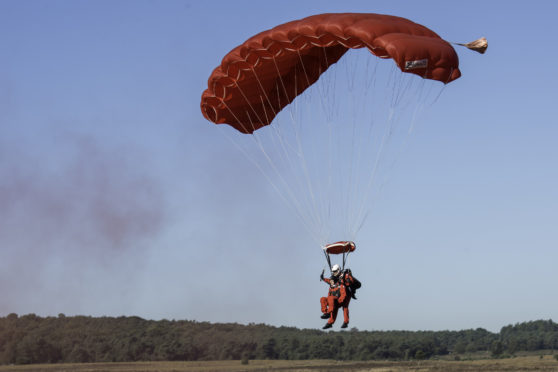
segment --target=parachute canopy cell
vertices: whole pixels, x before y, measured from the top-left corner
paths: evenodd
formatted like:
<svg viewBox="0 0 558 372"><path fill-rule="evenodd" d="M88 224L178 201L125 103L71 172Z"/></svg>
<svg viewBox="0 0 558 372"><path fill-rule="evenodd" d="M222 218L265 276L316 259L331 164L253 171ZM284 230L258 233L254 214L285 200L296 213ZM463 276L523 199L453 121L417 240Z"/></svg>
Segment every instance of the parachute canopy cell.
<svg viewBox="0 0 558 372"><path fill-rule="evenodd" d="M415 74L424 78L448 83L460 77L458 56L452 46L431 30L407 19L388 15L353 13L335 13L315 15L283 24L255 35L228 53L209 78L208 85L201 98L201 111L207 119L217 124L227 123L242 133L252 133L256 130L271 123L277 114L318 79L322 73L339 60L348 49L366 48L374 55L381 58L392 58L402 72Z"/></svg>
<svg viewBox="0 0 558 372"><path fill-rule="evenodd" d="M329 254L339 254L353 252L356 248L356 246L354 242L350 241L341 241L335 243L329 244L324 247L325 252Z"/></svg>

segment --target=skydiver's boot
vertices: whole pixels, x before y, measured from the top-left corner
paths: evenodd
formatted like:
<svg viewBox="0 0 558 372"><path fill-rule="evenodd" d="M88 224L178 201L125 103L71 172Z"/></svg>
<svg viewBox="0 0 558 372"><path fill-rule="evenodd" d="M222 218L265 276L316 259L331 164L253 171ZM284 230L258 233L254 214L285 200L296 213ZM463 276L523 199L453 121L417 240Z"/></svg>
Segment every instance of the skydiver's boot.
<svg viewBox="0 0 558 372"><path fill-rule="evenodd" d="M330 323L325 323L327 324L323 326L322 329L327 329L332 328L332 324Z"/></svg>
<svg viewBox="0 0 558 372"><path fill-rule="evenodd" d="M324 313L321 315L321 319L326 319L330 318L330 314L328 313Z"/></svg>
<svg viewBox="0 0 558 372"><path fill-rule="evenodd" d="M342 328L347 328L348 326L348 322L344 322L341 327Z"/></svg>

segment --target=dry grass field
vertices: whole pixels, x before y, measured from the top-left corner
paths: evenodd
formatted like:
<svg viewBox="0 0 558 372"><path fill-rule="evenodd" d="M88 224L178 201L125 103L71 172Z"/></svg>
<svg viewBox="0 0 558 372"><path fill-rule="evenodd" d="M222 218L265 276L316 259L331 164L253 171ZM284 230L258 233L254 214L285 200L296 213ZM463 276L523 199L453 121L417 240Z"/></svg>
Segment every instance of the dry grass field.
<svg viewBox="0 0 558 372"><path fill-rule="evenodd" d="M27 365L15 366L0 366L0 372L7 371L30 372L127 372L236 372L247 371L251 372L262 371L295 371L299 372L334 371L369 372L389 372L412 371L420 372L435 371L558 371L558 361L548 354L543 357L535 356L526 356L503 359L492 359L465 361L432 360L420 361L391 361L343 362L327 360L291 361L251 360L248 365L242 365L240 361L178 362L153 362L119 363L62 364Z"/></svg>

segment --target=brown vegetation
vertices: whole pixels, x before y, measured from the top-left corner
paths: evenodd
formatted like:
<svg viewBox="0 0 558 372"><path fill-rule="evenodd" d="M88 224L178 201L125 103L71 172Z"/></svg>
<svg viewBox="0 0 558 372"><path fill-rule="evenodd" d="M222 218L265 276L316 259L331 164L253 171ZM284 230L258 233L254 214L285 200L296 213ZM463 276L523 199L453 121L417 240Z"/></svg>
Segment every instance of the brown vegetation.
<svg viewBox="0 0 558 372"><path fill-rule="evenodd" d="M326 360L293 361L277 360L251 360L248 365L243 365L240 360L217 361L171 362L100 363L24 365L18 366L0 366L0 372L8 371L29 372L119 372L195 372L288 371L304 372L329 371L380 372L421 371L419 372L438 371L553 371L558 371L558 361L550 355L543 356L525 356L512 358L459 361L439 360L411 361L387 361L345 362Z"/></svg>

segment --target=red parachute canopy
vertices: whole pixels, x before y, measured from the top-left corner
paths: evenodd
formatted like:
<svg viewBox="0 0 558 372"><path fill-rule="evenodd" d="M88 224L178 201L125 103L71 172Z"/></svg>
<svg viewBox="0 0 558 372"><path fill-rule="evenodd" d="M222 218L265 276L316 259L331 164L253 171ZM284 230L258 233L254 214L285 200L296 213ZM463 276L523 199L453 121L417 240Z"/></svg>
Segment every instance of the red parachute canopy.
<svg viewBox="0 0 558 372"><path fill-rule="evenodd" d="M424 78L448 83L460 77L458 57L453 47L428 28L404 18L386 15L353 13L316 15L283 24L253 36L227 54L208 79L208 89L203 92L201 102L201 111L208 120L218 124L226 123L243 133L250 133L270 123L281 110L318 79L320 75L341 58L348 49L366 48L377 57L393 59L402 71L419 75Z"/></svg>
<svg viewBox="0 0 558 372"><path fill-rule="evenodd" d="M350 241L341 241L335 243L329 244L324 247L325 252L329 254L337 254L353 252L356 248L356 246L354 242Z"/></svg>

